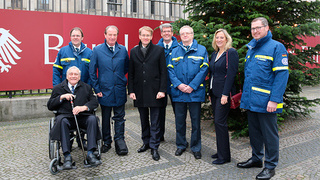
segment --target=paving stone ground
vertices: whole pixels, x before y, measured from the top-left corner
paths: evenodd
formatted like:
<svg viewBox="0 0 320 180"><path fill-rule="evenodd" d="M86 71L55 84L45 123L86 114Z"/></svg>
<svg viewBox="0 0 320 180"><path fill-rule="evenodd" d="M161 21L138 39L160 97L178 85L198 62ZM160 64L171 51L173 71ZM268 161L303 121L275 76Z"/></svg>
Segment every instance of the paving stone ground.
<svg viewBox="0 0 320 180"><path fill-rule="evenodd" d="M159 152L162 158L158 161L153 161L149 151L142 153L135 152L142 144L141 137L141 131L138 111L134 108L130 108L126 110L126 140L129 150L129 155L120 157L115 154L114 144L109 152L102 154L102 160L103 164L95 168L84 168L82 152L74 142L72 155L78 169L60 172L56 175L52 175L49 171L50 160L48 156L48 137L49 119L52 117L29 120L9 122L0 122L0 179L129 179L220 179L255 179L255 177L261 170L261 168L243 169L236 168L236 163L248 159L251 154L250 143L248 138L239 138L230 140L232 158L231 162L223 165L212 165L211 155L216 152L215 135L214 128L211 121L204 121L201 123L202 129L202 160L196 160L189 148L182 156L175 156L174 153L176 149L175 142L175 128L173 112L170 105L167 109L167 115L165 141L160 145ZM296 179L315 180L320 179L320 106L311 108L316 111L309 117L302 117L286 121L280 128L280 161L273 179L280 179L287 180ZM312 99L319 97L320 86L304 88L302 96ZM190 142L191 123L188 117L187 137Z"/></svg>

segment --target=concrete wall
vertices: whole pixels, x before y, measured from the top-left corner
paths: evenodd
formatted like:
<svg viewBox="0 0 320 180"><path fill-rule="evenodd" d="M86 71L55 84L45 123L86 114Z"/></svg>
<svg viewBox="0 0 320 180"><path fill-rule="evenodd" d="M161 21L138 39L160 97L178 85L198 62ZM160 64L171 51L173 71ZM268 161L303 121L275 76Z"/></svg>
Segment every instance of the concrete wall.
<svg viewBox="0 0 320 180"><path fill-rule="evenodd" d="M46 105L49 98L49 96L41 96L37 97L23 97L8 99L10 98L1 98L0 101L0 120L3 121L11 121L28 119L44 117L49 117L53 115L53 113L47 109Z"/></svg>
<svg viewBox="0 0 320 180"><path fill-rule="evenodd" d="M47 100L48 102L50 96L37 96L35 97L23 97L8 99L10 98L0 98L0 121L13 121L29 119L47 117L53 117L53 113L47 109ZM128 100L126 104L126 108L133 108L133 102L128 96ZM100 107L99 107L97 112L100 113Z"/></svg>

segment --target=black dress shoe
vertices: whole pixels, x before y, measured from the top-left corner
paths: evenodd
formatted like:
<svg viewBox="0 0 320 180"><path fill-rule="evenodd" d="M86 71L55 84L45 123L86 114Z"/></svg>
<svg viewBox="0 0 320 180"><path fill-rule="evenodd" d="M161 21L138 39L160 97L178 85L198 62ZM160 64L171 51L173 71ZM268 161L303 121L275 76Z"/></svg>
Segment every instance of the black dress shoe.
<svg viewBox="0 0 320 180"><path fill-rule="evenodd" d="M218 154L216 154L218 153L214 154L210 157L213 158L215 158L213 159L218 158Z"/></svg>
<svg viewBox="0 0 320 180"><path fill-rule="evenodd" d="M256 177L256 179L263 180L268 180L272 178L275 174L275 170L274 169L270 169L264 168Z"/></svg>
<svg viewBox="0 0 320 180"><path fill-rule="evenodd" d="M182 149L178 148L177 149L175 153L175 156L181 156L186 149Z"/></svg>
<svg viewBox="0 0 320 180"><path fill-rule="evenodd" d="M70 154L68 157L67 155L64 159L63 169L66 170L72 169L72 158Z"/></svg>
<svg viewBox="0 0 320 180"><path fill-rule="evenodd" d="M150 149L149 144L144 144L136 151L139 153L144 152L149 149Z"/></svg>
<svg viewBox="0 0 320 180"><path fill-rule="evenodd" d="M231 162L229 158L229 160L217 159L216 160L212 162L212 164L221 165L226 163Z"/></svg>
<svg viewBox="0 0 320 180"><path fill-rule="evenodd" d="M254 162L251 158L245 162L241 162L237 164L237 167L240 168L246 168L257 167L261 168L262 166L262 161Z"/></svg>
<svg viewBox="0 0 320 180"><path fill-rule="evenodd" d="M201 152L199 151L197 152L193 152L195 159L201 159Z"/></svg>
<svg viewBox="0 0 320 180"><path fill-rule="evenodd" d="M101 148L101 152L104 153L108 152L111 148L111 144L104 144Z"/></svg>
<svg viewBox="0 0 320 180"><path fill-rule="evenodd" d="M86 141L83 141L83 145L84 151L87 151L87 145ZM78 146L81 150L82 146L81 148L81 143L78 143Z"/></svg>
<svg viewBox="0 0 320 180"><path fill-rule="evenodd" d="M89 162L89 165L93 166L97 166L101 164L102 162L99 160L98 160L96 156L92 153L92 154L87 155L87 159L86 157L88 164Z"/></svg>
<svg viewBox="0 0 320 180"><path fill-rule="evenodd" d="M119 155L127 155L128 153L128 149L125 141L123 140L125 139L119 139L115 141L115 145L116 153Z"/></svg>
<svg viewBox="0 0 320 180"><path fill-rule="evenodd" d="M151 149L151 153L152 157L155 161L158 161L160 158L160 156L157 149Z"/></svg>

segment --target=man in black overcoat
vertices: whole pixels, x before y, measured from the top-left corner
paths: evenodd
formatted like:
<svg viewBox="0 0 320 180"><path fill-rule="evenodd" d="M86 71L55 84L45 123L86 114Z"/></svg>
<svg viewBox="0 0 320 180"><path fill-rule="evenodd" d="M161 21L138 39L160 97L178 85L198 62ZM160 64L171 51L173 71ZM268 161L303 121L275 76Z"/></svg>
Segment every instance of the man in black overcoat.
<svg viewBox="0 0 320 180"><path fill-rule="evenodd" d="M129 97L134 100L134 106L138 108L140 115L142 130L142 137L143 143L142 147L138 149L138 153L143 152L151 148L151 154L153 159L157 161L161 158L158 152L158 148L160 143L160 127L159 116L160 108L165 106L166 103L165 98L167 78L167 73L165 55L163 47L152 44L152 39L153 31L149 26L144 26L139 29L139 37L140 41L138 45L131 49L129 65L128 84ZM149 113L150 115L150 124L149 121Z"/></svg>
<svg viewBox="0 0 320 180"><path fill-rule="evenodd" d="M95 166L100 165L101 161L97 159L96 155L92 153L96 150L97 145L96 143L97 139L101 138L100 135L97 121L95 115L92 113L94 109L98 107L98 102L96 98L93 93L91 86L81 81L80 80L81 71L75 66L73 66L68 69L67 74L67 79L53 88L51 96L47 104L48 109L52 111L54 110L57 111L56 122L50 133L51 135L51 140L57 140L61 141L62 150L64 155L64 160L63 169L72 169L72 163L70 139L69 131L76 128L76 124L74 116L77 116L77 120L80 127L87 130L87 139L88 143L87 147L88 151L87 156L87 160L90 165ZM71 102L72 100L74 104L74 108L72 108Z"/></svg>

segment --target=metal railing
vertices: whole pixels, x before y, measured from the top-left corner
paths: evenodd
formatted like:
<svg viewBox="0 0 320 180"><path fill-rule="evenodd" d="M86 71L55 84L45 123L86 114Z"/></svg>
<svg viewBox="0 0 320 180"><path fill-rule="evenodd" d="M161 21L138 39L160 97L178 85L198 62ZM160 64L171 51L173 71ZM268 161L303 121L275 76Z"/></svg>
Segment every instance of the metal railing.
<svg viewBox="0 0 320 180"><path fill-rule="evenodd" d="M86 14L91 15L113 16L120 17L125 17L145 19L165 20L170 21L174 21L180 18L184 18L184 19L188 17L188 13L184 13L186 5L180 1L174 2L167 0L0 0L0 9L26 10L33 11L55 12L66 13Z"/></svg>
<svg viewBox="0 0 320 180"><path fill-rule="evenodd" d="M50 89L38 89L34 90L24 90L8 91L0 91L0 97L3 98L11 98L15 96L16 97L25 96L42 95L51 94L52 90Z"/></svg>

